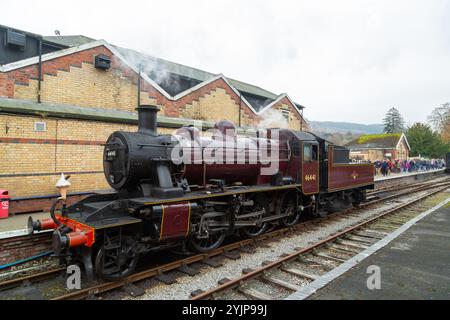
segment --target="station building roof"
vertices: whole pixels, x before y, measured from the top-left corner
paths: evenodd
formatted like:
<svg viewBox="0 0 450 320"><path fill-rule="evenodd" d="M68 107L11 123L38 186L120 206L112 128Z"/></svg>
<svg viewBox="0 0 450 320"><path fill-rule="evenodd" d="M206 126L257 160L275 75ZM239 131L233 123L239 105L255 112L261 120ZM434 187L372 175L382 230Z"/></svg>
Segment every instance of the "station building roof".
<svg viewBox="0 0 450 320"><path fill-rule="evenodd" d="M375 134L363 135L345 145L347 148L355 150L368 149L393 149L397 148L400 143L404 138L404 140L409 149L409 144L404 133L392 133L390 134Z"/></svg>
<svg viewBox="0 0 450 320"><path fill-rule="evenodd" d="M216 74L153 56L130 49L112 45L125 59L131 62L151 79L156 82L159 86L172 96L175 96L195 86L216 76ZM227 77L228 81L254 109L257 112L261 111L275 101L281 96L257 86ZM43 37L46 41L69 47L74 47L90 43L97 40L81 35L69 35L67 36L49 36ZM292 102L299 111L305 107L297 103Z"/></svg>

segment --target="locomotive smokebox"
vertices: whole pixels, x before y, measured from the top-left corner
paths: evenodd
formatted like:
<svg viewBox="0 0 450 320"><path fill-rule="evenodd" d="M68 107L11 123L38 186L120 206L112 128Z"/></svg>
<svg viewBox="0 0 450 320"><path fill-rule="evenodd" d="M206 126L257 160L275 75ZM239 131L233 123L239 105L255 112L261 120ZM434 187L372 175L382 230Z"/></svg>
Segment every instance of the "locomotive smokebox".
<svg viewBox="0 0 450 320"><path fill-rule="evenodd" d="M153 136L157 136L157 114L160 110L159 106L151 105L141 105L137 108L138 114L138 132L140 133L147 134Z"/></svg>

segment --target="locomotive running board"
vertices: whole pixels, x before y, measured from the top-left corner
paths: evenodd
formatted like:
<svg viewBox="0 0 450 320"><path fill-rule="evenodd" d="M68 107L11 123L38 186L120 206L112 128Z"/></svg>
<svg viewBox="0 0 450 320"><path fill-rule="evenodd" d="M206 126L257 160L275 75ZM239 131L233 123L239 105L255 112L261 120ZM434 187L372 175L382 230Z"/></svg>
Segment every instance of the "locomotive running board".
<svg viewBox="0 0 450 320"><path fill-rule="evenodd" d="M287 217L290 215L288 214L276 214L278 215L274 215L266 217L265 217L257 221L250 222L244 221L239 221L239 216L235 217L237 218L233 225L237 227L252 226L256 226L258 222L259 223L263 223L272 221ZM226 227L230 226L230 223L225 222L221 222L211 221L209 223L208 221L208 226L213 227Z"/></svg>
<svg viewBox="0 0 450 320"><path fill-rule="evenodd" d="M137 207L177 202L183 202L210 198L217 197L230 196L240 194L283 190L299 188L302 184L289 184L291 185L277 186L273 186L269 185L261 186L249 187L245 189L235 189L232 191L228 191L208 194L204 191L197 191L191 192L181 197L169 199L160 199L151 197L147 197L130 199L129 202Z"/></svg>

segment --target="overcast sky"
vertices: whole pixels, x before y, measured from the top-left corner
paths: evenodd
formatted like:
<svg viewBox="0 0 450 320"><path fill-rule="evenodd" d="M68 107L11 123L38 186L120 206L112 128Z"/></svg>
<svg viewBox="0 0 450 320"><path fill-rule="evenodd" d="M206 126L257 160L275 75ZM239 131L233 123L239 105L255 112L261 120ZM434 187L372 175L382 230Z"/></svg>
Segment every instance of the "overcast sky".
<svg viewBox="0 0 450 320"><path fill-rule="evenodd" d="M389 106L397 106L408 124L417 121L424 121L433 108L450 100L450 1L440 0L424 1L364 1L360 0L322 1L245 0L123 1L44 1L0 0L2 24L45 35L53 35L56 28L64 35L81 34L122 46L149 53L156 56L257 85L275 93L287 93L297 102L305 106L305 116L311 120L380 123Z"/></svg>

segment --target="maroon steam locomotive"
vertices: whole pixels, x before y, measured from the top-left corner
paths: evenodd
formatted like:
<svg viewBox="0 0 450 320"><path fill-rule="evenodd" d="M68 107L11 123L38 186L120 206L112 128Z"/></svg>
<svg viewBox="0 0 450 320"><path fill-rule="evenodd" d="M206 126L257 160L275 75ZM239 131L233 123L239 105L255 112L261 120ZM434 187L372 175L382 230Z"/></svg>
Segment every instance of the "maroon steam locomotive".
<svg viewBox="0 0 450 320"><path fill-rule="evenodd" d="M64 259L82 260L88 278L93 278L95 274L107 280L116 280L125 277L134 271L140 254L152 251L175 247L203 252L218 248L227 236L238 233L248 237L255 237L265 232L270 225L290 226L298 222L300 215L307 211L318 214L364 201L366 189L374 188L373 169L371 164L349 164L349 149L337 146L308 132L285 129L272 129L252 137L238 137L234 125L228 121L219 121L211 137L200 137L200 131L192 127L180 128L175 135L161 135L157 133L157 106L139 106L138 111L138 132L114 132L107 140L104 151L104 171L106 179L115 192L92 195L71 206L66 206L63 198L56 200L51 211L51 218L40 221L29 220L29 231L54 229L52 243L55 254Z"/></svg>

